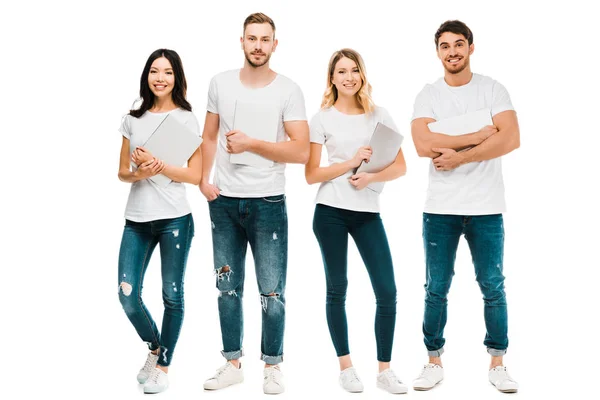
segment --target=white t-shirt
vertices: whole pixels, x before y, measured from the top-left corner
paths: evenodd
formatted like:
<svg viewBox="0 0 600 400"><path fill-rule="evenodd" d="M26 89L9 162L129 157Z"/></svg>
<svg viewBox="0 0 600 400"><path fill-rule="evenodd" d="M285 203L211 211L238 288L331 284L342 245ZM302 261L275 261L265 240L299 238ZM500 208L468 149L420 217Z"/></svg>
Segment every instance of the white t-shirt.
<svg viewBox="0 0 600 400"><path fill-rule="evenodd" d="M437 171L431 161L429 171L429 185L424 212L436 214L469 215L485 215L502 213L506 211L502 173L501 158L466 164L451 171ZM432 84L427 84L416 98L412 119L427 118L442 120L487 108L491 109L492 117L501 112L514 109L507 91L503 85L488 77L474 73L471 80L468 84L458 87L450 87L442 77Z"/></svg>
<svg viewBox="0 0 600 400"><path fill-rule="evenodd" d="M183 183L171 181L165 188L159 186L149 179L145 179L132 183L125 212L125 219L137 222L145 222L162 219L169 219L184 216L192 211L187 200L185 187ZM194 113L181 109L176 109L170 112L160 113L145 112L139 119L127 114L123 119L119 131L122 135L130 140L130 155L137 146L142 146L151 135L165 117L169 113L187 126L201 137L200 127Z"/></svg>
<svg viewBox="0 0 600 400"><path fill-rule="evenodd" d="M378 122L398 131L391 117L384 108L378 107L370 114L347 115L341 112L332 106L326 109L321 109L312 119L310 125L310 139L312 143L324 144L327 150L329 165L346 161L352 158L361 146L367 146ZM379 193L367 188L358 190L350 184L349 179L353 174L352 170L336 178L322 183L317 193L315 202L322 204L343 209L366 212L379 212Z"/></svg>
<svg viewBox="0 0 600 400"><path fill-rule="evenodd" d="M269 196L283 194L285 190L285 163L274 163L272 167L257 167L245 165L234 164L229 161L229 154L226 148L227 144L225 134L233 129L233 121L236 101L247 103L255 103L279 110L280 116L276 142L282 142L288 139L283 123L289 121L306 120L306 115L303 95L298 85L285 76L278 74L272 82L263 88L248 88L243 85L239 77L240 69L219 73L210 82L208 97L207 111L219 115L219 132L214 179L214 183L220 190L222 195L233 197L241 197L245 198Z"/></svg>

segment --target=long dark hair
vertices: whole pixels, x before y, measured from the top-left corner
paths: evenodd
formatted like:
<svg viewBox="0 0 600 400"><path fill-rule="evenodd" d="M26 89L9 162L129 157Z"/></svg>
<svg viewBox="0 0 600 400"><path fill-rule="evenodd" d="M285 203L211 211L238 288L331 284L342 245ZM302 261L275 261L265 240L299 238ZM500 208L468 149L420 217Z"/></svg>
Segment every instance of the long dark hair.
<svg viewBox="0 0 600 400"><path fill-rule="evenodd" d="M173 102L179 107L188 111L192 111L192 106L186 99L187 84L181 60L179 56L174 50L164 49L158 49L151 54L148 59L141 75L140 82L140 95L142 102L139 108L130 110L129 114L136 118L140 117L154 105L155 96L150 89L148 82L148 77L152 64L157 58L164 57L169 61L173 69L175 80L173 89L171 94Z"/></svg>

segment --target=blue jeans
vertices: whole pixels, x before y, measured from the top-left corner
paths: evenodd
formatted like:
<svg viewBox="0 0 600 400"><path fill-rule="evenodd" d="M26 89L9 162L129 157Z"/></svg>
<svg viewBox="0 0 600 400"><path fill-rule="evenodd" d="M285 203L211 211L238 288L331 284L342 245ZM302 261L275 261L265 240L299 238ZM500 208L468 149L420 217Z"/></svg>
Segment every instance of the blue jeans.
<svg viewBox="0 0 600 400"><path fill-rule="evenodd" d="M377 359L381 362L390 362L396 318L396 289L392 259L385 230L379 213L353 211L317 204L313 222L313 230L320 246L325 269L327 292L326 313L329 330L338 357L349 354L348 329L345 307L346 294L348 285L347 270L348 236L352 236L360 253L370 278L376 298L375 334L377 346Z"/></svg>
<svg viewBox="0 0 600 400"><path fill-rule="evenodd" d="M426 263L426 292L423 328L424 340L429 356L441 356L445 342L443 333L447 318L447 297L454 272L454 265L460 236L464 234L469 246L475 270L476 278L483 296L484 304L484 317L487 331L483 342L492 356L500 356L506 353L508 345L507 303L504 288L503 263L504 237L503 219L501 214L476 216L443 215L423 213L423 235Z"/></svg>
<svg viewBox="0 0 600 400"><path fill-rule="evenodd" d="M165 367L170 365L183 321L184 311L184 278L187 259L194 232L193 216L189 214L178 218L158 220L141 223L126 220L120 249L118 270L119 298L125 312L141 339L147 343L151 351L160 348L158 364ZM160 332L142 300L142 290L144 277L153 251L157 244L160 244L162 283L162 293L164 308L162 327Z"/></svg>
<svg viewBox="0 0 600 400"><path fill-rule="evenodd" d="M262 198L233 198L220 195L208 204L212 226L213 255L217 287L219 291L218 303L223 347L222 354L227 360L238 359L243 355L243 303L246 251L249 243L253 254L262 310L262 324L261 359L272 366L283 361L283 345L285 314L285 288L287 268L287 254L288 228L285 195L279 195Z"/></svg>

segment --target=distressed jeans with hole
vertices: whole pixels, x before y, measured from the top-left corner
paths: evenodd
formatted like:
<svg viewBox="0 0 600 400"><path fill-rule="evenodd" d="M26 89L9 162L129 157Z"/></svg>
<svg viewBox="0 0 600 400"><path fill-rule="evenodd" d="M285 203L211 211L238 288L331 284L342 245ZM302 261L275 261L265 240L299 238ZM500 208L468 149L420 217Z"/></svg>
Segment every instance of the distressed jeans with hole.
<svg viewBox="0 0 600 400"><path fill-rule="evenodd" d="M158 364L165 367L170 365L183 321L184 311L184 277L189 250L194 233L193 215L189 214L178 218L158 220L140 223L126 220L120 248L118 269L119 279L119 298L125 312L141 339L147 343L151 351L160 348ZM142 300L142 290L144 277L153 251L158 243L160 247L162 283L162 294L164 309L161 332L159 332L154 321Z"/></svg>
<svg viewBox="0 0 600 400"><path fill-rule="evenodd" d="M424 340L429 356L440 356L444 351L445 340L443 334L447 318L447 298L454 273L454 266L459 240L463 233L469 246L475 270L476 279L483 295L484 305L484 317L487 332L483 343L487 348L488 353L494 356L500 356L506 353L508 345L507 303L504 288L503 263L504 235L503 219L501 214L474 216L443 215L423 213L423 237L426 261L425 308L423 326Z"/></svg>
<svg viewBox="0 0 600 400"><path fill-rule="evenodd" d="M313 230L321 250L325 270L327 291L326 306L326 316L331 337L338 357L349 354L348 329L345 306L348 283L347 276L348 235L352 235L369 275L376 299L375 332L377 348L377 359L381 362L389 362L391 357L396 317L396 289L392 259L385 230L379 213L353 211L317 204L314 215Z"/></svg>
<svg viewBox="0 0 600 400"><path fill-rule="evenodd" d="M280 363L283 359L283 346L285 315L285 288L287 268L288 240L288 227L285 195L279 195L262 198L234 198L220 195L208 204L212 226L213 255L217 289L219 293L218 304L223 347L222 354L227 360L238 359L243 355L243 300L246 252L249 243L253 255L262 311L262 321L261 358L265 363L273 365Z"/></svg>

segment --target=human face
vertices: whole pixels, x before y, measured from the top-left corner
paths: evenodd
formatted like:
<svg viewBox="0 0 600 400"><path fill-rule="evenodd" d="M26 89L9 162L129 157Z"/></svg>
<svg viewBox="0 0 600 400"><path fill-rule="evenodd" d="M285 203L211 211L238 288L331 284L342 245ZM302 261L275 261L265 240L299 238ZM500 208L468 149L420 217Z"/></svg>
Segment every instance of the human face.
<svg viewBox="0 0 600 400"><path fill-rule="evenodd" d="M159 57L152 63L148 77L148 82L150 89L155 96L159 98L165 98L171 95L175 82L174 72L171 63L164 57Z"/></svg>
<svg viewBox="0 0 600 400"><path fill-rule="evenodd" d="M453 74L457 74L469 67L470 63L469 57L474 52L474 46L472 43L469 47L467 40L463 35L450 32L445 32L439 37L437 50L438 56L447 72Z"/></svg>
<svg viewBox="0 0 600 400"><path fill-rule="evenodd" d="M339 96L348 96L350 97L356 95L362 86L363 83L359 69L355 61L345 57L342 57L335 65L331 79L332 84L336 87Z"/></svg>
<svg viewBox="0 0 600 400"><path fill-rule="evenodd" d="M244 36L240 39L245 56L246 59L250 66L257 68L267 64L272 54L275 50L277 45L277 40L274 39L274 33L270 23L264 23L262 24L248 24L245 30Z"/></svg>

